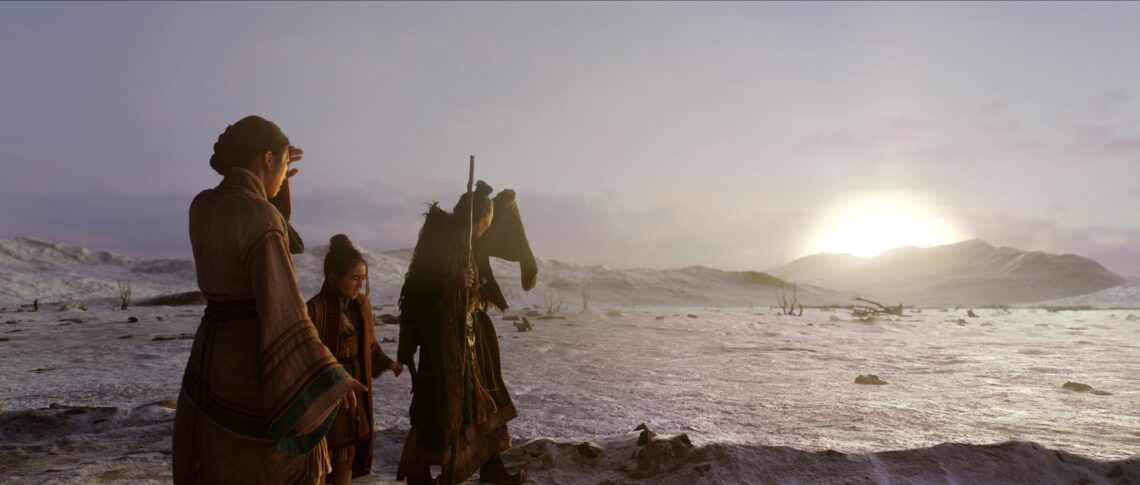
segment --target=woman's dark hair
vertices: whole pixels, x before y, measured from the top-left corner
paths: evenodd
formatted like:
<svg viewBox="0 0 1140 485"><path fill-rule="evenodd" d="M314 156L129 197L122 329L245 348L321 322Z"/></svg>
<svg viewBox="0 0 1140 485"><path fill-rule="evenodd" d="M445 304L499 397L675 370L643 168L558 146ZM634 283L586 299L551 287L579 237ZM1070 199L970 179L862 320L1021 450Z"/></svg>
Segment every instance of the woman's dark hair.
<svg viewBox="0 0 1140 485"><path fill-rule="evenodd" d="M492 202L489 196L493 192L493 188L480 179L476 184L472 194L474 202L474 220L478 221L490 211L492 206ZM468 212L470 205L468 194L464 193L453 208L453 215L460 216L462 221L466 221Z"/></svg>
<svg viewBox="0 0 1140 485"><path fill-rule="evenodd" d="M334 279L340 278L359 263L363 263L367 264L362 255L347 236L343 234L337 234L330 239L330 245L329 250L324 260L324 272L327 279L329 274L333 275Z"/></svg>
<svg viewBox="0 0 1140 485"><path fill-rule="evenodd" d="M269 150L276 156L280 156L290 145L289 140L275 123L258 116L252 115L246 117L231 125L220 135L213 148L214 152L210 160L211 167L220 174L224 175L232 168L246 166L255 155Z"/></svg>

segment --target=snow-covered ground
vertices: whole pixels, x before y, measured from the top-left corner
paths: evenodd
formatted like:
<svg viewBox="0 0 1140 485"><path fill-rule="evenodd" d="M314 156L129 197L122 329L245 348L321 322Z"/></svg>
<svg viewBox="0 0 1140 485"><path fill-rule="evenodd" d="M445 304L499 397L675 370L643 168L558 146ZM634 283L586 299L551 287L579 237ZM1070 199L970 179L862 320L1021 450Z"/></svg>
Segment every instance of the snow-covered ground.
<svg viewBox="0 0 1140 485"><path fill-rule="evenodd" d="M494 315L502 341L504 375L521 414L510 426L517 443L507 461L526 462L536 483L1140 483L1140 320L1126 311L1047 312L975 310L981 317L934 309L868 323L852 321L847 311L806 310L802 317L780 316L760 307L564 311L561 319L530 318L535 330L521 333L501 315ZM201 306L112 309L107 305L83 311L2 312L0 325L0 483L168 482L171 410L151 403L175 399L191 341L178 336L195 332ZM391 481L403 436L408 426L409 378L379 378L374 406L380 428L374 474L360 483ZM887 385L853 384L856 375L876 373ZM641 422L660 435L639 446ZM376 337L395 339L398 327L381 324ZM1062 389L1068 380L1090 385L1092 392ZM381 344L391 354L395 343Z"/></svg>

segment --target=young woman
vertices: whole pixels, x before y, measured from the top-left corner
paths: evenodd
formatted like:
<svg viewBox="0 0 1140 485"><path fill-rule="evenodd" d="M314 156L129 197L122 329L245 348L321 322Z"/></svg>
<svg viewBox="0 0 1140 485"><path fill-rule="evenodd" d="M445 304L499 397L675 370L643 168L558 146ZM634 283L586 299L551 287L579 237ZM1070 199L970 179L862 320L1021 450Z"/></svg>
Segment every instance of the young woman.
<svg viewBox="0 0 1140 485"><path fill-rule="evenodd" d="M191 349L178 402L172 443L173 482L177 484L202 483L322 483L331 466L324 436L333 423L339 403L346 410L356 406L354 389L362 391L367 388L352 379L318 338L298 287L288 245L288 229L281 212L267 200L276 196L287 177L297 173L288 166L301 159L303 151L293 146L273 122L251 115L228 127L219 137L209 164L224 178L216 188L205 190L194 199L189 212L189 229L199 288L209 301Z"/></svg>
<svg viewBox="0 0 1140 485"><path fill-rule="evenodd" d="M346 235L339 234L331 238L329 251L324 260L325 279L320 293L307 302L308 311L323 343L352 377L365 385L367 389L358 393L357 397L359 405L350 411L343 411L338 414L326 438L332 459L331 483L341 485L350 483L353 478L370 474L373 454L374 420L372 409L371 379L390 369L397 377L403 372L403 365L389 358L375 341L374 320L368 296L367 263Z"/></svg>

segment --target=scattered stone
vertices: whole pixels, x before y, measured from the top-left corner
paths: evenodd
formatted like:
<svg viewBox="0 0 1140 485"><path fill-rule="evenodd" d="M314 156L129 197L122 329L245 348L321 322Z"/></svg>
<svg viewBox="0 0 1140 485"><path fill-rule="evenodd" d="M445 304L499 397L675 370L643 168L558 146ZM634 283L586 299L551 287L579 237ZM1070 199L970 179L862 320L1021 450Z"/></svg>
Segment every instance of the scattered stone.
<svg viewBox="0 0 1140 485"><path fill-rule="evenodd" d="M988 327L993 326L993 324L989 322L984 322L979 325L983 327Z"/></svg>
<svg viewBox="0 0 1140 485"><path fill-rule="evenodd" d="M663 316L660 316L660 315L655 317L655 320L663 320L667 317Z"/></svg>
<svg viewBox="0 0 1140 485"><path fill-rule="evenodd" d="M131 335L127 334L129 335L125 335L118 337L116 338L118 339L129 339L133 338L133 335Z"/></svg>
<svg viewBox="0 0 1140 485"><path fill-rule="evenodd" d="M163 400L152 403L161 407L174 410L176 409L177 403L175 400L167 399L169 400Z"/></svg>
<svg viewBox="0 0 1140 485"><path fill-rule="evenodd" d="M158 321L164 321L164 317L160 316L156 316L155 319Z"/></svg>
<svg viewBox="0 0 1140 485"><path fill-rule="evenodd" d="M195 334L182 333L177 335L163 335L155 336L151 341L163 341L180 340L193 339Z"/></svg>
<svg viewBox="0 0 1140 485"><path fill-rule="evenodd" d="M884 385L888 384L888 382L881 380L878 375L872 374L866 375L860 375L855 378L854 383L858 384L871 385Z"/></svg>
<svg viewBox="0 0 1140 485"><path fill-rule="evenodd" d="M60 320L62 322L68 322L78 324L82 324L83 320L79 318L65 318Z"/></svg>
<svg viewBox="0 0 1140 485"><path fill-rule="evenodd" d="M385 337L381 339L381 343L396 343L396 339L388 337Z"/></svg>
<svg viewBox="0 0 1140 485"><path fill-rule="evenodd" d="M518 321L514 322L514 326L516 327L519 332L525 332L533 330L533 326L527 318L523 317L521 322Z"/></svg>
<svg viewBox="0 0 1140 485"><path fill-rule="evenodd" d="M6 324L15 324L20 322L17 320L10 320L3 322Z"/></svg>
<svg viewBox="0 0 1140 485"><path fill-rule="evenodd" d="M586 458L593 459L601 455L602 451L601 447L594 443L590 442L581 442L576 447L580 455Z"/></svg>
<svg viewBox="0 0 1140 485"><path fill-rule="evenodd" d="M10 341L10 338L6 337L0 337L0 342L5 342Z"/></svg>
<svg viewBox="0 0 1140 485"><path fill-rule="evenodd" d="M839 322L843 320L835 315L830 315L829 317L829 321L834 322Z"/></svg>
<svg viewBox="0 0 1140 485"><path fill-rule="evenodd" d="M606 315L610 317L621 317L623 313L619 310L608 310L607 312L606 310Z"/></svg>
<svg viewBox="0 0 1140 485"><path fill-rule="evenodd" d="M520 317L517 315L509 315L503 317L503 320L508 321L519 321Z"/></svg>
<svg viewBox="0 0 1140 485"><path fill-rule="evenodd" d="M1080 392L1087 392L1093 390L1092 386L1078 382L1068 381L1060 387L1073 391Z"/></svg>
<svg viewBox="0 0 1140 485"><path fill-rule="evenodd" d="M968 309L967 315L968 317L977 318L978 316L971 308L969 311Z"/></svg>
<svg viewBox="0 0 1140 485"><path fill-rule="evenodd" d="M643 446L647 444L652 438L656 437L656 433L653 432L646 428L647 429L642 429L637 442L637 446Z"/></svg>
<svg viewBox="0 0 1140 485"><path fill-rule="evenodd" d="M1129 313L1125 318L1126 321L1140 321L1140 317L1131 313Z"/></svg>
<svg viewBox="0 0 1140 485"><path fill-rule="evenodd" d="M693 318L694 319L698 318L698 316L694 314L687 314L688 319L689 318Z"/></svg>
<svg viewBox="0 0 1140 485"><path fill-rule="evenodd" d="M702 475L710 471L712 467L710 463L704 462L706 463L695 464L692 468L698 475Z"/></svg>
<svg viewBox="0 0 1140 485"><path fill-rule="evenodd" d="M40 373L48 372L56 370L53 368L36 368L38 369L29 370L29 372Z"/></svg>
<svg viewBox="0 0 1140 485"><path fill-rule="evenodd" d="M400 320L399 316L390 314L381 314L378 320L384 324L391 325L400 325Z"/></svg>
<svg viewBox="0 0 1140 485"><path fill-rule="evenodd" d="M137 323L140 321L138 317L132 316L127 319L128 324L129 323Z"/></svg>
<svg viewBox="0 0 1140 485"><path fill-rule="evenodd" d="M22 329L15 329L4 332L6 333L16 333L21 332L24 330Z"/></svg>
<svg viewBox="0 0 1140 485"><path fill-rule="evenodd" d="M566 317L565 316L550 314L539 316L537 319L542 320L565 319Z"/></svg>
<svg viewBox="0 0 1140 485"><path fill-rule="evenodd" d="M530 310L526 312L525 316L533 317L537 317L542 315L542 313L536 310Z"/></svg>
<svg viewBox="0 0 1140 485"><path fill-rule="evenodd" d="M1091 393L1094 395L1105 396L1110 396L1114 394L1105 391L1097 390L1093 390Z"/></svg>

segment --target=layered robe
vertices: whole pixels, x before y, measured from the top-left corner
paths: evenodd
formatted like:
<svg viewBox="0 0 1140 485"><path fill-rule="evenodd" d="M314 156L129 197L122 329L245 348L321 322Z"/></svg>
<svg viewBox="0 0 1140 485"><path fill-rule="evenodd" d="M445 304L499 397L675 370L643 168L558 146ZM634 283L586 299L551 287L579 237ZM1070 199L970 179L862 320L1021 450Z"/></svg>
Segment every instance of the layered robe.
<svg viewBox="0 0 1140 485"><path fill-rule="evenodd" d="M373 456L375 423L373 411L372 380L390 367L393 361L385 354L376 341L374 327L375 323L368 298L362 294L351 300L344 299L335 289L326 286L319 294L308 301L307 308L321 340L353 378L362 383L368 388L368 392L358 393L358 404L353 410L340 410L326 438L330 454L335 457L350 446L356 447L352 459L352 478L371 474ZM352 327L351 333L346 333L347 327Z"/></svg>
<svg viewBox="0 0 1140 485"><path fill-rule="evenodd" d="M329 460L323 437L333 422L339 402L352 387L352 379L318 338L298 286L288 246L287 226L281 214L268 200L258 177L246 169L231 169L216 188L201 192L190 205L189 229L200 290L209 302L194 340L178 400L172 449L173 483L255 483L278 484L312 483L328 473Z"/></svg>
<svg viewBox="0 0 1140 485"><path fill-rule="evenodd" d="M458 483L470 476L490 457L512 447L506 423L518 415L501 376L498 338L491 320L485 311L493 302L490 290L499 288L493 282L488 257L478 252L467 254L466 224L434 205L429 208L400 296L400 330L397 359L413 368L413 396L410 408L411 429L405 442L397 475L399 480L418 473L426 466L442 466L441 483ZM448 287L448 281L454 281L469 259L476 263L475 285L469 290ZM412 361L418 349L418 366Z"/></svg>

